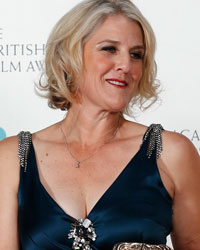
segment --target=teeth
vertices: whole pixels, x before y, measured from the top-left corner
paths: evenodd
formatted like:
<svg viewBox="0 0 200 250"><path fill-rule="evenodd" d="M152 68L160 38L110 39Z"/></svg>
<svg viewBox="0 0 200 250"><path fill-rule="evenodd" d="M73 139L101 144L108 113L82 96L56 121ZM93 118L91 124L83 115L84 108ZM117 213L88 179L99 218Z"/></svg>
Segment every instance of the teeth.
<svg viewBox="0 0 200 250"><path fill-rule="evenodd" d="M109 80L108 82L115 85L121 86L125 86L125 84L117 81L111 81Z"/></svg>

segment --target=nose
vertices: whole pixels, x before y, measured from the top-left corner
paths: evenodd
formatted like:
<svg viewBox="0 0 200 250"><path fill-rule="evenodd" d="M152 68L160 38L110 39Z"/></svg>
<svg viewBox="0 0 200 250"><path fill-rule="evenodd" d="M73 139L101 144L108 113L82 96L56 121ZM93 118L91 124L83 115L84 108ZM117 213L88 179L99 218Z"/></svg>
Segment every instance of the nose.
<svg viewBox="0 0 200 250"><path fill-rule="evenodd" d="M130 54L128 53L120 53L122 54L118 55L118 57L116 61L116 70L118 71L122 71L124 73L128 73L130 70Z"/></svg>

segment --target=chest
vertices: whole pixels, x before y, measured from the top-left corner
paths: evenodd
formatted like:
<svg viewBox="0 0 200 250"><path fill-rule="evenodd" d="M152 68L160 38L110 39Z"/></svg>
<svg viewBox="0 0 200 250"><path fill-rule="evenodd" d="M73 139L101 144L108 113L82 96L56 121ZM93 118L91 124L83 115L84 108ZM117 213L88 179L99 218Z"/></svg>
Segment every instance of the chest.
<svg viewBox="0 0 200 250"><path fill-rule="evenodd" d="M47 152L39 153L37 155L37 165L41 183L56 202L62 207L64 211L76 218L85 218L90 212L97 202L108 189L121 173L130 161L138 151L138 144L132 146L132 150L128 149L125 144L118 145L115 144L107 146L87 160L80 161L80 167L76 169L76 162L66 150L62 148L47 149Z"/></svg>

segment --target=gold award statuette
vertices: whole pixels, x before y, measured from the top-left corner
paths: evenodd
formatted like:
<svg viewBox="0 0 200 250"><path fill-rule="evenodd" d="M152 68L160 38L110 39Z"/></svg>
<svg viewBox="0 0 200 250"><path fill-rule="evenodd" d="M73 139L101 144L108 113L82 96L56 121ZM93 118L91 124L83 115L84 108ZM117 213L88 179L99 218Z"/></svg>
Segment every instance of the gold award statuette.
<svg viewBox="0 0 200 250"><path fill-rule="evenodd" d="M113 250L172 250L171 248L165 245L151 245L143 243L128 243L125 242L121 243L117 243L113 248Z"/></svg>

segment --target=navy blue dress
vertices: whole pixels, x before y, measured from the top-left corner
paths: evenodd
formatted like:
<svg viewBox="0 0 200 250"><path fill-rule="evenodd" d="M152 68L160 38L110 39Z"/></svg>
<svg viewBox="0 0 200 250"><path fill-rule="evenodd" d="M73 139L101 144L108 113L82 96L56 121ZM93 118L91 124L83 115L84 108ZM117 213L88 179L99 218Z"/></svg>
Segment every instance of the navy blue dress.
<svg viewBox="0 0 200 250"><path fill-rule="evenodd" d="M97 237L95 241L91 243L91 248L95 250L111 250L114 245L118 242L136 242L152 244L165 244L167 235L170 233L172 221L172 200L165 188L160 177L156 160L156 135L152 136L153 130L151 129L150 133L144 137L143 142L138 152L133 157L114 182L102 196L87 217L93 224ZM20 174L20 182L18 194L19 210L18 215L20 246L20 250L37 250L41 249L48 250L67 250L72 249L73 239L68 238L71 227L77 220L65 213L62 209L48 193L40 182L34 149L31 139L30 140L27 155L23 160L27 161L25 168L22 163ZM150 143L152 146L152 140L155 140L152 147L149 148ZM152 149L148 157L147 152ZM27 154L22 150L21 154Z"/></svg>

